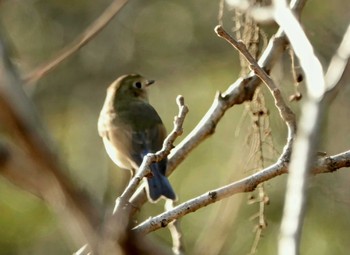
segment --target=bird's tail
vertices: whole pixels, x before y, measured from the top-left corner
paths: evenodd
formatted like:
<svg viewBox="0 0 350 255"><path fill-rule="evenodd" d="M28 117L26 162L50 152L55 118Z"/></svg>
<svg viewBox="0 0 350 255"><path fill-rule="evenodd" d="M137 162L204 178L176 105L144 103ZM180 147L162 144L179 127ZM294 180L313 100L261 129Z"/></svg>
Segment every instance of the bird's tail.
<svg viewBox="0 0 350 255"><path fill-rule="evenodd" d="M149 177L147 178L148 188L148 195L151 202L155 202L162 196L166 197L166 198L174 200L176 199L176 195L169 181L166 176L161 173L158 168L159 167L157 163L150 165L153 177Z"/></svg>

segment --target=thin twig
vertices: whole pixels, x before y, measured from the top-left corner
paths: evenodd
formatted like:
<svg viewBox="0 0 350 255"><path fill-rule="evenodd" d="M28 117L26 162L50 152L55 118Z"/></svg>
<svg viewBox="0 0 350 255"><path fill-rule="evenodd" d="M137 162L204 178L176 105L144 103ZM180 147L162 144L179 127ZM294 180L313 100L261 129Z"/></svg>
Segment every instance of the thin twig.
<svg viewBox="0 0 350 255"><path fill-rule="evenodd" d="M185 254L184 244L182 231L180 225L180 219L176 220L175 220L168 225L169 230L171 234L173 245L172 250L174 255L181 255ZM167 211L172 210L175 206L176 201L168 200L165 204L165 210Z"/></svg>
<svg viewBox="0 0 350 255"><path fill-rule="evenodd" d="M220 25L215 28L215 30L218 36L224 39L228 42L235 48L243 55L250 65L250 67L254 72L263 82L267 86L275 100L275 104L278 110L282 119L286 124L288 129L288 133L287 142L284 149L284 153L280 157L288 161L291 153L292 143L295 136L297 127L295 114L293 112L285 102L280 91L268 74L264 70L253 57L249 52L245 45L242 41L238 41L231 37Z"/></svg>
<svg viewBox="0 0 350 255"><path fill-rule="evenodd" d="M25 83L33 87L35 83L45 75L54 69L65 60L71 56L84 46L95 37L98 33L102 31L105 26L111 21L127 2L127 0L114 0L96 20L80 35L72 42L65 47L55 56L46 62L42 64L29 74L25 78Z"/></svg>

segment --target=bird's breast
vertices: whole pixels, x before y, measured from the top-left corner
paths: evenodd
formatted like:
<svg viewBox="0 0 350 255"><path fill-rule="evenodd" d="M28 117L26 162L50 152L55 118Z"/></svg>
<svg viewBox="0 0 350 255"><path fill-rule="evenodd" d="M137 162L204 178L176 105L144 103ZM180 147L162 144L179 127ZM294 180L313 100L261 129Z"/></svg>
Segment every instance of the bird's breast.
<svg viewBox="0 0 350 255"><path fill-rule="evenodd" d="M131 161L130 161L128 156L124 154L121 150L119 150L110 142L108 138L103 138L103 142L107 153L114 163L121 168L130 170L135 169L134 163Z"/></svg>

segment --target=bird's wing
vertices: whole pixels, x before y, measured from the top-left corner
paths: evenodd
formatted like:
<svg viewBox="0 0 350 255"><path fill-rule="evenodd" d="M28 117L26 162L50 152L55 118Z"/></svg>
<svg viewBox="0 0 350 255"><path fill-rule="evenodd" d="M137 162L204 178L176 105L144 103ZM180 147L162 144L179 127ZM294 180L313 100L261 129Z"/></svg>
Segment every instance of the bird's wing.
<svg viewBox="0 0 350 255"><path fill-rule="evenodd" d="M166 131L161 119L156 111L150 104L143 102L134 102L136 103L129 104L127 109L124 111L120 110L118 113L119 121L125 124L132 133L131 138L132 158L138 166L141 164L144 156L148 153L156 152L161 149L164 140L166 136Z"/></svg>
<svg viewBox="0 0 350 255"><path fill-rule="evenodd" d="M163 124L158 124L146 130L133 131L132 136L132 157L136 164L139 165L142 163L143 157L149 153L153 153L158 151L162 148L163 142L166 135L166 131Z"/></svg>
<svg viewBox="0 0 350 255"><path fill-rule="evenodd" d="M100 136L108 140L120 151L122 151L125 156L130 158L139 166L142 162L144 156L148 153L156 152L161 149L164 140L166 136L166 130L158 114L150 104L143 102L131 102L123 108L119 108L117 114L111 110L107 113L101 113L98 123L98 128Z"/></svg>

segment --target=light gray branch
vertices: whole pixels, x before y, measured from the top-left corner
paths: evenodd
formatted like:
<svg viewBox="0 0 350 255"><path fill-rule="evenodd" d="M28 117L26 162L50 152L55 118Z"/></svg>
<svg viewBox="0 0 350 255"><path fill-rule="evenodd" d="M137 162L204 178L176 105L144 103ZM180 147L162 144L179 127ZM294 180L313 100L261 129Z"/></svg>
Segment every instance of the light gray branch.
<svg viewBox="0 0 350 255"><path fill-rule="evenodd" d="M280 175L288 173L288 164L278 161L278 162L266 168L259 172L249 176L241 180L232 183L226 186L207 192L197 197L187 201L177 206L173 209L151 218L145 221L133 228L133 231L142 234L146 234L166 226L171 222L206 206L236 194L253 191L257 186L259 184L267 181ZM318 159L315 163L311 173L315 175L317 174L333 172L341 168L348 167L350 166L350 150L336 155Z"/></svg>
<svg viewBox="0 0 350 255"><path fill-rule="evenodd" d="M224 39L228 42L243 55L249 64L251 69L261 80L267 87L272 95L275 101L275 105L278 110L280 115L282 119L285 123L288 129L287 142L284 148L284 151L280 157L287 161L289 161L293 141L296 134L297 127L296 122L296 118L294 113L286 103L282 96L281 92L274 82L271 78L257 62L246 47L242 41L238 41L234 38L229 35L221 26L216 26L215 31L220 37Z"/></svg>
<svg viewBox="0 0 350 255"><path fill-rule="evenodd" d="M319 60L315 54L312 46L302 28L299 22L288 7L285 0L274 0L274 17L276 21L286 33L303 70L306 77L307 96L306 101L302 107L301 117L299 123L299 130L293 148L290 167L290 174L288 178L286 195L280 232L280 239L278 245L278 251L280 255L296 255L300 253L300 238L302 230L305 208L305 202L307 198L306 187L312 166L315 158L319 140L320 128L323 116L324 108L327 107L325 97L327 89L335 87L343 73L350 54L350 42L348 32L344 36L343 42L338 50L344 58L340 63L341 69L334 73L335 78L328 74L330 84L326 84L322 66ZM332 61L332 65L336 64Z"/></svg>

